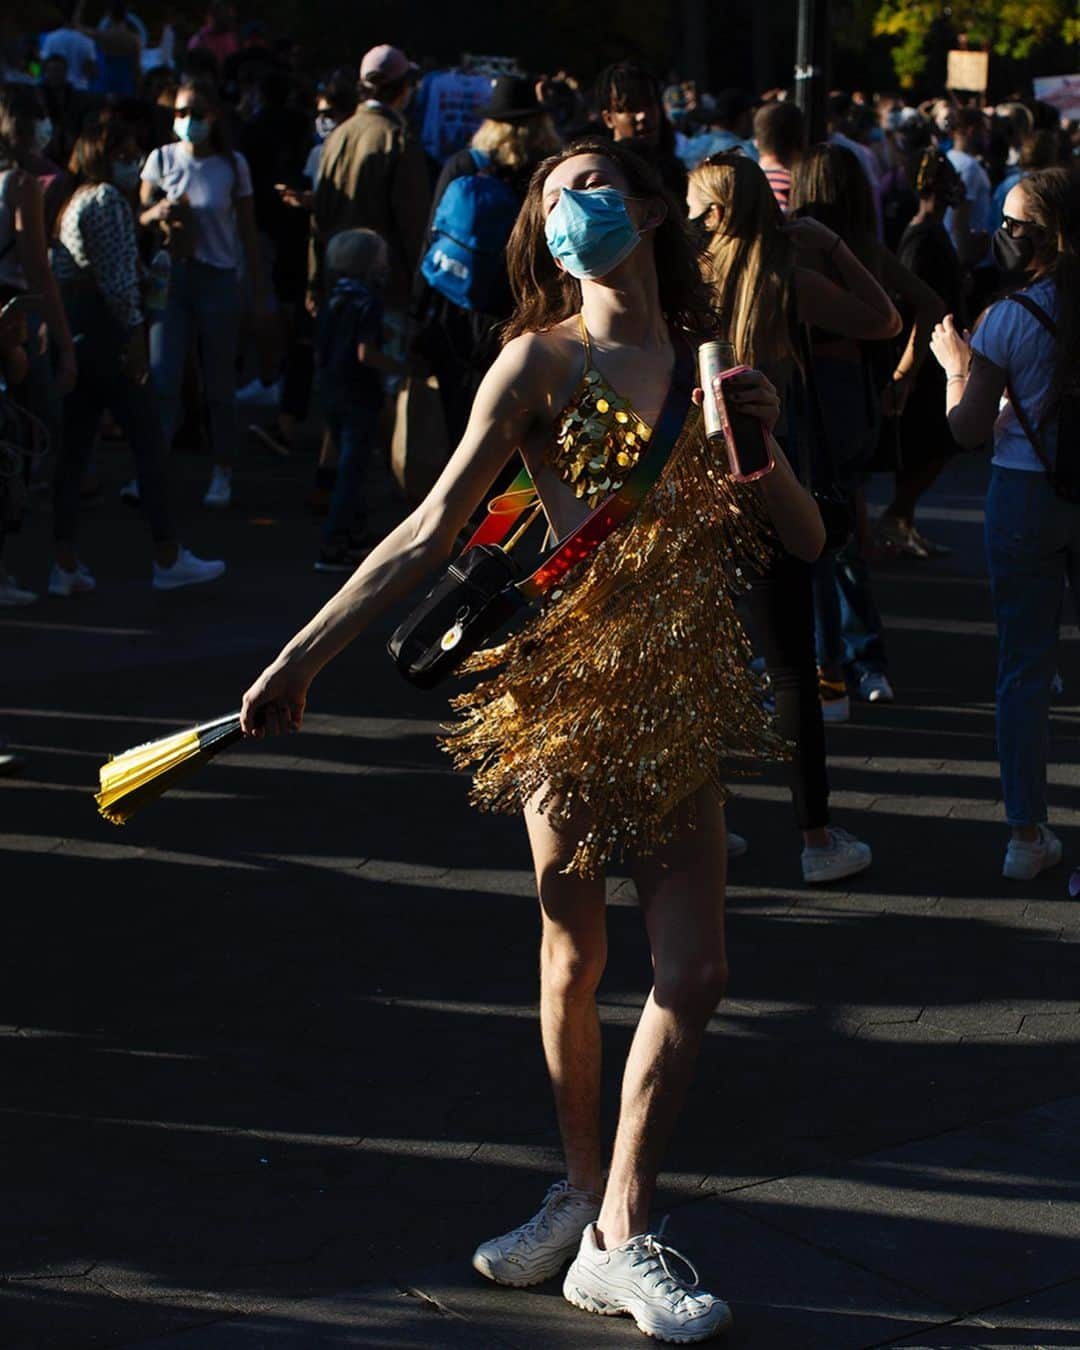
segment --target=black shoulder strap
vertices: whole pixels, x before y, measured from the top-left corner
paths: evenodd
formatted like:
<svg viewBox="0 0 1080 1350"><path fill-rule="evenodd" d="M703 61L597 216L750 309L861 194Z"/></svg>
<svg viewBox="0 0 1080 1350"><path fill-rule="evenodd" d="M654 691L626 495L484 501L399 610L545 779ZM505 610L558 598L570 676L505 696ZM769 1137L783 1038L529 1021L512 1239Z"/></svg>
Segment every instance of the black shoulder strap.
<svg viewBox="0 0 1080 1350"><path fill-rule="evenodd" d="M1053 471L1039 432L1028 417L1014 390L1007 383L1006 388L1010 403L1025 434L1043 465L1046 472L1052 476ZM1016 292L1006 298L1016 303L1030 313L1052 336L1057 337L1057 325L1050 315L1024 292Z"/></svg>
<svg viewBox="0 0 1080 1350"><path fill-rule="evenodd" d="M1053 336L1057 337L1057 326L1051 316L1028 295L1022 291L1008 295L1007 299L1017 303L1029 313Z"/></svg>

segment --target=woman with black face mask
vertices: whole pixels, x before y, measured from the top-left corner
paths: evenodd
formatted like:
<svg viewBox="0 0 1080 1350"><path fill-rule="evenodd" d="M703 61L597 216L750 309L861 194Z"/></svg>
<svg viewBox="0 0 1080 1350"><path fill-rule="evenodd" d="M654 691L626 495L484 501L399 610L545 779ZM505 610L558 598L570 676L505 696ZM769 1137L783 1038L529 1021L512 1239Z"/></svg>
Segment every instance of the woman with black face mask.
<svg viewBox="0 0 1080 1350"><path fill-rule="evenodd" d="M989 307L971 339L948 314L935 330L931 349L947 375L945 400L950 431L961 445L974 449L993 435L993 470L986 508L986 548L998 634L997 735L1006 817L1012 831L1003 866L1004 877L1028 881L1062 860L1062 842L1045 826L1050 693L1065 581L1080 595L1080 434L1075 379L1080 366L1080 184L1075 175L1057 168L1036 172L1012 188L1005 199L1003 222L993 239L994 256L1002 270L1027 282L1023 289Z"/></svg>

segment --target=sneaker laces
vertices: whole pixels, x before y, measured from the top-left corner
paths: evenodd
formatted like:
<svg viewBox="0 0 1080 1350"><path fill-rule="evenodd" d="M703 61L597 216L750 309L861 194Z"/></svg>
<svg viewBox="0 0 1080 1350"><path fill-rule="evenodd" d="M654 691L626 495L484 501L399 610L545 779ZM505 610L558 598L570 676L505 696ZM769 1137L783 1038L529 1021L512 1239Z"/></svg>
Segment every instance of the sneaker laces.
<svg viewBox="0 0 1080 1350"><path fill-rule="evenodd" d="M696 1290L700 1282L699 1274L690 1260L675 1248L661 1241L670 1216L665 1216L656 1234L648 1233L641 1238L637 1258L631 1263L633 1268L644 1264L653 1268L645 1274L652 1274L655 1291L665 1295L678 1294L688 1295ZM687 1277L680 1276L668 1262L673 1260L679 1262L688 1273Z"/></svg>
<svg viewBox="0 0 1080 1350"><path fill-rule="evenodd" d="M553 1184L548 1190L540 1210L528 1221L513 1231L511 1235L516 1246L528 1239L541 1237L550 1233L552 1216L561 1207L585 1194L572 1189L568 1181L563 1180Z"/></svg>
<svg viewBox="0 0 1080 1350"><path fill-rule="evenodd" d="M855 836L849 832L839 827L829 827L829 833L834 845L847 846L858 842Z"/></svg>

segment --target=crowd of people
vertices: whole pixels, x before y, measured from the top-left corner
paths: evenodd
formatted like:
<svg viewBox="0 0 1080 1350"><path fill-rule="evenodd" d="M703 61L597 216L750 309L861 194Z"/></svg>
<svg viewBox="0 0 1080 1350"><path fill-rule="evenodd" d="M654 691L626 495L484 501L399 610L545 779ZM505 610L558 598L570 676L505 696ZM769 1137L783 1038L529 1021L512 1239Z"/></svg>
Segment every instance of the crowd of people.
<svg viewBox="0 0 1080 1350"><path fill-rule="evenodd" d="M501 1283L531 1284L578 1251L566 1297L589 1311L611 1311L609 1261L624 1284L643 1266L665 1311L641 1313L649 1333L694 1341L725 1323L724 1305L673 1277L658 1238L641 1232L656 1166L651 1141L676 1106L702 1020L721 989L723 932L670 879L697 876L749 846L724 826L717 772L701 756L784 749L806 883L831 883L871 867L871 846L830 822L824 726L895 698L871 566L882 554L920 564L949 550L922 530L918 503L958 449L993 445L985 540L999 637L998 736L1007 824L1004 876L1027 881L1062 860L1062 845L1045 823L1049 708L1065 582L1076 588L1080 551L1080 186L1072 164L1079 136L1051 107L1021 96L990 108L943 97L916 105L895 94L832 93L825 138L814 145L789 90L704 92L627 61L607 67L588 88L566 73L528 75L510 60L470 57L451 69L423 67L386 43L366 52L357 69L311 78L296 47L214 0L204 26L186 37L168 27L152 49L143 23L120 2L92 29L74 4L66 24L7 55L0 105L0 317L5 465L0 535L0 605L33 604L39 597L14 579L18 527L35 487L51 484L55 551L47 593L62 600L96 588L75 539L97 484L98 438L119 427L136 470L121 494L141 509L151 536L150 584L163 590L215 581L226 569L180 542L196 524L176 521L167 465L175 441L202 437L209 452L204 507L227 509L244 440L291 452L317 401L319 433L309 501L325 518L313 565L351 579L247 694L244 725L253 735L298 726L313 673L462 539L490 492L506 490L520 449L556 540L627 479L663 420L672 360L680 379L682 336L719 338L753 374L727 386L734 407L762 423L772 449L755 508L779 545L765 549L718 479L671 451L672 473L704 499L696 520L674 521L699 577L741 561L747 583L710 613L678 611L677 629L701 627L684 714L640 713L670 739L665 749L627 758L629 694L598 708L590 684L602 648L606 681L650 610L579 583L575 603L595 620L589 654L563 622L563 591L541 622L566 641L558 681L534 673L535 641L498 649L510 672L458 701L466 720L451 740L484 805L525 810L545 915L544 1030L571 1172L531 1223L479 1249L476 1268ZM594 874L620 846L634 843L662 859L637 877L663 982L672 992L643 1016L637 1088L617 1143L617 1181L602 1187L592 1112L594 1037L586 1008L603 962ZM430 468L426 500L382 543L371 531L368 468L422 389L436 391L442 460ZM641 523L635 574L678 610L654 523ZM557 766L587 743L611 786L590 797L590 769ZM891 503L872 523L864 491L873 472L892 476ZM692 847L676 827L690 800L710 839ZM668 906L705 944L693 955L669 924Z"/></svg>

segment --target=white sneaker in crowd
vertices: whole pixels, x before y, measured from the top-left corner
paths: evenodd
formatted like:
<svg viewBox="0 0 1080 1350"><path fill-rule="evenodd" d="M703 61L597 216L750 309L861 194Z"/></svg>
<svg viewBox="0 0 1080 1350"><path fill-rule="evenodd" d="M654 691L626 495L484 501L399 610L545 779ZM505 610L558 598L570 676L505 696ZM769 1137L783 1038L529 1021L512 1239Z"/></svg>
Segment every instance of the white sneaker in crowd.
<svg viewBox="0 0 1080 1350"><path fill-rule="evenodd" d="M16 580L0 567L0 607L11 607L28 605L36 602L39 597L36 593L19 586Z"/></svg>
<svg viewBox="0 0 1080 1350"><path fill-rule="evenodd" d="M275 406L280 402L282 390L282 383L280 378L268 384L256 377L247 384L237 389L236 394L237 401L248 406Z"/></svg>
<svg viewBox="0 0 1080 1350"><path fill-rule="evenodd" d="M96 582L83 563L79 562L74 571L67 571L55 562L50 573L48 588L49 596L70 597L71 595L93 591L96 587Z"/></svg>
<svg viewBox="0 0 1080 1350"><path fill-rule="evenodd" d="M886 675L880 672L868 671L860 677L858 687L860 698L867 702L874 703L892 703L895 697L893 689Z"/></svg>
<svg viewBox="0 0 1080 1350"><path fill-rule="evenodd" d="M153 589L170 590L212 581L223 575L226 569L225 561L218 560L202 560L185 548L181 547L174 563L167 568L154 562L152 583Z"/></svg>
<svg viewBox="0 0 1080 1350"><path fill-rule="evenodd" d="M566 1276L562 1290L567 1301L582 1310L608 1316L630 1314L641 1332L658 1340L679 1343L703 1341L730 1327L733 1319L728 1305L722 1299L698 1289L698 1273L686 1258L660 1240L663 1232L642 1234L611 1250L603 1250L597 1245L595 1223L590 1223L582 1235L579 1251ZM676 1272L676 1262L685 1268L685 1276Z"/></svg>
<svg viewBox="0 0 1080 1350"><path fill-rule="evenodd" d="M728 829L726 837L726 853L729 860L744 856L749 850L749 844L746 838Z"/></svg>
<svg viewBox="0 0 1080 1350"><path fill-rule="evenodd" d="M480 1245L473 1256L473 1266L478 1272L499 1284L524 1287L540 1283L557 1274L578 1249L585 1225L596 1219L600 1209L598 1197L572 1187L565 1180L554 1184L547 1192L541 1209L524 1225Z"/></svg>
<svg viewBox="0 0 1080 1350"><path fill-rule="evenodd" d="M858 874L870 867L872 863L872 852L869 846L846 831L835 827L828 827L830 842L828 846L804 847L801 857L803 880L809 884L823 884Z"/></svg>
<svg viewBox="0 0 1080 1350"><path fill-rule="evenodd" d="M216 464L213 469L210 483L202 501L205 507L221 509L230 506L232 499L232 472L230 468Z"/></svg>
<svg viewBox="0 0 1080 1350"><path fill-rule="evenodd" d="M1002 871L1003 877L1016 880L1032 880L1042 872L1057 865L1062 860L1063 848L1061 840L1045 825L1038 825L1039 836L1037 840L1029 842L1012 837L1008 845Z"/></svg>
<svg viewBox="0 0 1080 1350"><path fill-rule="evenodd" d="M129 505L139 505L141 498L137 479L132 479L121 488L119 494L121 501Z"/></svg>

